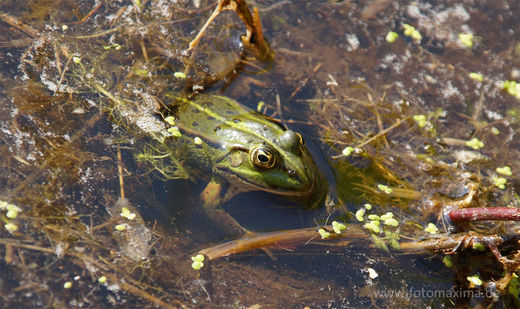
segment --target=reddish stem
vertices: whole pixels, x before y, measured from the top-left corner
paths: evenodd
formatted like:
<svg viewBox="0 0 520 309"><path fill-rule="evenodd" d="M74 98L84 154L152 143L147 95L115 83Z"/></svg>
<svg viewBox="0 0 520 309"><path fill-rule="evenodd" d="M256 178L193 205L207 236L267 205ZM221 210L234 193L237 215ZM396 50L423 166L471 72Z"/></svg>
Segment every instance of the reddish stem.
<svg viewBox="0 0 520 309"><path fill-rule="evenodd" d="M452 210L448 214L449 217L454 224L470 221L483 221L487 220L510 221L520 221L520 208L506 207L477 207L475 208L468 208Z"/></svg>

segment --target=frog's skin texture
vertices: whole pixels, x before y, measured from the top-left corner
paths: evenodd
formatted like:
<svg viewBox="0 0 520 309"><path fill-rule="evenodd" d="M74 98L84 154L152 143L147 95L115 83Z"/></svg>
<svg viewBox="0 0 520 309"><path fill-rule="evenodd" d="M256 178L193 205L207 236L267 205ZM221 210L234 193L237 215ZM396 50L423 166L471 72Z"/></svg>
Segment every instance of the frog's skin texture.
<svg viewBox="0 0 520 309"><path fill-rule="evenodd" d="M171 101L164 110L162 117L175 120L168 122L169 129L176 126L182 135L169 137L164 142L182 154L182 158L176 158L197 178L209 178L208 174L213 177L210 183L200 196L210 216L219 217L216 206L240 192L258 190L269 192L301 203L306 207L317 207L323 202L326 192L326 181L305 146L302 136L298 133L284 128L272 119L245 107L236 101L227 97L212 95L199 95L193 99L187 99L174 96L170 96ZM229 215L229 221L222 225L238 225ZM223 188L229 185L227 192L222 196Z"/></svg>

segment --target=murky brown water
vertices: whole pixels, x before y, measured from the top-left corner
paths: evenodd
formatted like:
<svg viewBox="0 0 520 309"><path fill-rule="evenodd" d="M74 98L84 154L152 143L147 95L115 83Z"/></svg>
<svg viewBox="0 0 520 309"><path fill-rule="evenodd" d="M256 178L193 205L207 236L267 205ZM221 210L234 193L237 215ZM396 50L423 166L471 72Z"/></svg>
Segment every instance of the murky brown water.
<svg viewBox="0 0 520 309"><path fill-rule="evenodd" d="M324 308L429 306L446 307L499 303L503 307L518 305L518 282L510 277L517 265L506 271L490 253L470 249L451 255L453 267L443 265L444 255L422 251L418 254L390 249L397 234L403 243L438 237L423 231L428 223L434 223L445 236L441 210L466 198L465 207L519 206L520 98L503 90L505 80L520 80L520 4L516 1L256 1L249 4L258 7L265 34L277 56L271 66L252 60L229 84L222 81L239 60L242 24L232 11L220 14L189 59L183 52L214 9L216 1L201 1L199 9L192 1L31 1L0 1L0 148L1 154L0 199L22 208L17 218L9 218L7 209L0 212L4 224L0 231L0 304L4 307L194 307L299 307ZM326 241L272 251L275 260L259 250L215 260L201 272L192 270L190 257L199 250L236 237L221 234L201 213L197 197L206 183L167 179L181 175L168 160L158 169L137 160L137 154L151 150L150 136L129 125L121 114L137 119L147 104L169 91L181 91L194 85L209 85L207 92L220 92L256 110L258 102L265 101L264 112L303 132L310 149L328 179L335 206L312 211L286 207L288 202L260 193L245 193L222 205L239 223L254 231L294 229L322 225L334 219L362 226L371 214L393 213L400 227L383 226L384 231L352 243ZM139 215L130 234L113 232L121 207L118 162L122 163L126 206ZM505 236L519 233L515 223L481 223L466 226L461 230ZM132 103L127 110L119 107L106 97L113 94ZM362 224L353 216L366 203L373 204ZM517 262L517 245L501 249L502 254ZM414 26L422 38L405 35L404 24ZM486 298L484 292L492 287L496 281L499 298ZM346 158L341 152L349 145L363 150ZM484 144L478 150L465 145L474 137ZM478 275L485 283L481 286L472 285L467 277ZM392 44L385 39L390 30L400 35ZM509 165L513 175L507 176L495 170ZM176 78L173 72L187 72L188 80ZM388 195L377 186L381 184L394 188ZM16 224L18 231L7 231L7 223ZM384 244L389 251L374 248L373 243ZM111 90L103 95L96 84ZM372 268L379 276L370 278ZM97 282L104 275L106 283Z"/></svg>

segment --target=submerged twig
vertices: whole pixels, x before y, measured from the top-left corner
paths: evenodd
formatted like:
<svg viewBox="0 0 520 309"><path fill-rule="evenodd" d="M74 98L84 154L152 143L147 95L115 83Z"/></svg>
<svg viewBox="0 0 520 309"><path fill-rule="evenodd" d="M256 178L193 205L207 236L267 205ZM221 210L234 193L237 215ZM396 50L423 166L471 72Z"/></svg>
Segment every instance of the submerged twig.
<svg viewBox="0 0 520 309"><path fill-rule="evenodd" d="M103 1L99 1L89 13L83 17L80 21L74 22L71 24L81 24L83 23L94 14L95 14L104 3Z"/></svg>
<svg viewBox="0 0 520 309"><path fill-rule="evenodd" d="M313 69L312 73L306 77L304 81L294 90L286 101L287 102L289 102L297 93L301 91L301 90L307 83L310 78L315 75L317 71L321 68L322 64L323 63L318 63Z"/></svg>
<svg viewBox="0 0 520 309"><path fill-rule="evenodd" d="M488 220L503 221L520 221L520 208L512 207L475 207L473 208L456 209L449 212L448 215L453 224L457 224L470 221L484 221Z"/></svg>
<svg viewBox="0 0 520 309"><path fill-rule="evenodd" d="M33 38L35 38L39 35L38 31L27 25L21 21L17 18L2 12L0 12L0 20L25 33Z"/></svg>
<svg viewBox="0 0 520 309"><path fill-rule="evenodd" d="M410 119L412 117L408 116L399 120L395 123L389 127L380 132L367 140L356 146L354 147L357 148L361 148L375 140L384 135L395 128L399 126L404 122ZM338 159L345 156L342 154L338 154L340 155L331 156L332 159Z"/></svg>
<svg viewBox="0 0 520 309"><path fill-rule="evenodd" d="M194 39L189 44L189 46L186 52L192 51L197 45L209 26L218 15L225 10L233 10L244 23L246 27L246 35L241 37L242 42L247 49L252 52L257 59L264 62L270 62L274 57L274 53L263 36L263 32L258 11L255 7L253 15L249 10L245 1L246 0L219 0L218 5L208 19Z"/></svg>
<svg viewBox="0 0 520 309"><path fill-rule="evenodd" d="M290 246L305 245L314 239L320 239L321 237L317 227L306 228L282 231L263 233L249 234L239 239L228 242L201 250L199 253L204 254L210 261L221 257L262 248L281 248L285 246ZM350 239L368 239L368 233L357 225L348 225L346 230L339 234L333 233L333 226L327 226L321 227L330 233L330 239L341 237L346 237Z"/></svg>
<svg viewBox="0 0 520 309"><path fill-rule="evenodd" d="M263 249L291 247L306 245L317 239L322 240L317 227L310 227L285 231L281 231L253 234L249 234L239 239L231 241L201 250L199 253L204 255L211 261L222 257L254 250L259 249ZM407 254L436 253L453 254L459 250L472 249L475 243L482 243L487 246L499 262L506 264L511 264L510 260L502 256L497 247L507 242L520 239L520 234L512 234L504 236L496 235L482 235L471 232L465 232L452 235L436 235L429 239L399 243L401 254ZM364 229L359 225L349 224L346 229L339 234L333 232L333 226L324 226L320 228L330 233L329 237L324 241L334 240L339 238L348 239L346 244L350 244L354 241L370 240L370 233ZM368 246L375 249L378 245L373 243Z"/></svg>
<svg viewBox="0 0 520 309"><path fill-rule="evenodd" d="M120 197L121 199L125 199L124 183L123 172L122 162L121 149L119 143L117 146L117 156L118 162L117 160L118 173L120 188Z"/></svg>

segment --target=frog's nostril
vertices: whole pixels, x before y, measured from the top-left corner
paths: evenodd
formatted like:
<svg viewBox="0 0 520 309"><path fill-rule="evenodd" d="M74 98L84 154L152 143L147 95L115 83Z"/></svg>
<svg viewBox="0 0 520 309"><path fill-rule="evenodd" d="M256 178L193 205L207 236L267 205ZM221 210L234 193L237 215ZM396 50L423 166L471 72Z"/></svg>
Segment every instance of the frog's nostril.
<svg viewBox="0 0 520 309"><path fill-rule="evenodd" d="M292 170L288 170L288 173L289 177L294 177L296 173L296 171L291 169Z"/></svg>

